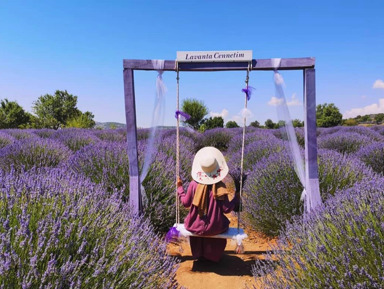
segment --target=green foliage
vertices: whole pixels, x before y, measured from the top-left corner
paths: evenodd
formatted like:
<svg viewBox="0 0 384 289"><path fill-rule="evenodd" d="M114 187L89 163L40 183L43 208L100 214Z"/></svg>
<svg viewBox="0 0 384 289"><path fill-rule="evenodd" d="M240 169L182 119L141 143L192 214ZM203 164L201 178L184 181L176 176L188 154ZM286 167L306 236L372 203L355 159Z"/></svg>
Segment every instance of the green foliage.
<svg viewBox="0 0 384 289"><path fill-rule="evenodd" d="M236 128L240 126L235 122L237 121L228 121L225 126L227 128Z"/></svg>
<svg viewBox="0 0 384 289"><path fill-rule="evenodd" d="M273 129L277 126L276 125L271 119L267 119L265 122L265 126L269 129Z"/></svg>
<svg viewBox="0 0 384 289"><path fill-rule="evenodd" d="M94 116L92 113L87 111L88 112L82 113L81 113L68 121L66 125L66 127L79 128L93 128L95 125L96 124L94 120L93 121Z"/></svg>
<svg viewBox="0 0 384 289"><path fill-rule="evenodd" d="M66 90L64 91L57 90L54 95L47 94L39 97L37 101L33 104L33 112L38 116L39 120L39 125L46 128L51 128L56 129L60 127L64 127L68 121L77 117L81 115L81 111L76 107L77 103L77 96L68 93Z"/></svg>
<svg viewBox="0 0 384 289"><path fill-rule="evenodd" d="M325 103L326 104L321 104L317 105L316 111L317 125L319 127L331 127L339 125L342 123L342 115L339 110L333 103L329 104Z"/></svg>
<svg viewBox="0 0 384 289"><path fill-rule="evenodd" d="M260 123L256 120L252 122L251 121L250 126L258 128L260 127Z"/></svg>
<svg viewBox="0 0 384 289"><path fill-rule="evenodd" d="M8 128L21 128L27 126L27 125L30 120L30 118L29 114L25 112L23 108L15 101L8 101L8 99L5 99L0 101L0 127L1 129Z"/></svg>
<svg viewBox="0 0 384 289"><path fill-rule="evenodd" d="M357 120L353 119L348 119L343 121L343 125L348 126L354 126L358 125L358 124Z"/></svg>
<svg viewBox="0 0 384 289"><path fill-rule="evenodd" d="M187 99L183 101L182 106L182 111L183 111L187 113L191 116L190 119L186 120L185 123L189 126L196 130L198 130L200 127L205 116L208 112L207 108L202 101L199 101L195 99Z"/></svg>
<svg viewBox="0 0 384 289"><path fill-rule="evenodd" d="M377 125L378 124L379 124L383 122L384 120L384 113L379 113L375 115L374 119Z"/></svg>
<svg viewBox="0 0 384 289"><path fill-rule="evenodd" d="M292 123L293 127L304 127L304 121L302 121L298 119L294 119L293 121L292 119Z"/></svg>
<svg viewBox="0 0 384 289"><path fill-rule="evenodd" d="M212 117L203 120L199 130L203 132L206 130L212 129L215 128L223 128L224 124L224 121L222 117L220 116L218 117Z"/></svg>

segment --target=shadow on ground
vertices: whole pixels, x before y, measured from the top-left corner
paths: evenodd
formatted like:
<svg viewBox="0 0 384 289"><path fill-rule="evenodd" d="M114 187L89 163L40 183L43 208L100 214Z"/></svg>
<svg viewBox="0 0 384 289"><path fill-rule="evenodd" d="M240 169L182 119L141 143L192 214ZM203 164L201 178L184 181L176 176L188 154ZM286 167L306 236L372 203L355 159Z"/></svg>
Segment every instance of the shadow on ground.
<svg viewBox="0 0 384 289"><path fill-rule="evenodd" d="M255 254L257 255L265 253L265 251L253 251L252 254L252 259L245 255L249 254L242 254L241 257L234 255L228 254L224 254L220 262L214 262L206 260L194 260L192 256L182 256L176 257L182 262L189 261L193 261L191 270L192 272L207 273L214 273L223 276L252 276L252 267L255 263ZM256 257L261 262L266 262L268 261L261 260Z"/></svg>

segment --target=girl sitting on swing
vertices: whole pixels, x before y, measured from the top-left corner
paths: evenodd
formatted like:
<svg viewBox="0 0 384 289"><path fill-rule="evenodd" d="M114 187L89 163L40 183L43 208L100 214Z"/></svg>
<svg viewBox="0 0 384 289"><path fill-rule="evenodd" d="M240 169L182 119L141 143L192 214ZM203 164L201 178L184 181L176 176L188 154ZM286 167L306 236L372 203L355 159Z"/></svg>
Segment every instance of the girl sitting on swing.
<svg viewBox="0 0 384 289"><path fill-rule="evenodd" d="M197 152L193 162L191 175L193 179L190 184L186 193L183 188L181 179L178 176L177 187L177 192L181 202L185 207L189 207L190 210L184 221L185 228L192 233L203 236L212 236L223 233L228 230L230 221L224 214L231 212L240 201L236 194L230 202L228 198L228 192L225 185L222 181L227 175L229 170L223 155L219 150L213 147L204 147ZM215 262L219 261L225 249L227 241L226 239L197 237L191 235L190 240L190 245L193 258L200 260L207 260Z"/></svg>

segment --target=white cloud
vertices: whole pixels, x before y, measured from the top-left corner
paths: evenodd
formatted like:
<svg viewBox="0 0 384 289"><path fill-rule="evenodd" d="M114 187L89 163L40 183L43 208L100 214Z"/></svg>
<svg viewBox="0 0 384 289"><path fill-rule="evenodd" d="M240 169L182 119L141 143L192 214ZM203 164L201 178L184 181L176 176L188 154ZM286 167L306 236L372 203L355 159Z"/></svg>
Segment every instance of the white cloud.
<svg viewBox="0 0 384 289"><path fill-rule="evenodd" d="M287 104L289 106L301 106L302 104L297 98L296 94L295 92L292 96L291 101L288 101Z"/></svg>
<svg viewBox="0 0 384 289"><path fill-rule="evenodd" d="M373 88L382 89L384 89L384 81L380 79L379 79L375 81L373 85Z"/></svg>
<svg viewBox="0 0 384 289"><path fill-rule="evenodd" d="M244 121L244 117L246 117L248 123L248 119L253 116L253 113L247 108L243 108L239 113L231 118L231 120L236 122L239 126L243 126Z"/></svg>
<svg viewBox="0 0 384 289"><path fill-rule="evenodd" d="M224 120L228 115L228 111L227 109L223 109L220 113L218 112L211 112L210 111L209 116L213 118L214 117L219 117L221 116Z"/></svg>
<svg viewBox="0 0 384 289"><path fill-rule="evenodd" d="M384 113L384 98L380 98L378 103L376 103L366 106L362 108L355 108L348 111L344 113L343 118L345 119L349 118L353 118L359 115L364 116L362 115L367 115L380 113Z"/></svg>
<svg viewBox="0 0 384 289"><path fill-rule="evenodd" d="M362 99L366 99L368 97L366 95L362 95L361 97Z"/></svg>
<svg viewBox="0 0 384 289"><path fill-rule="evenodd" d="M284 101L284 99L282 98L278 98L276 97L274 95L268 103L268 105L275 106L281 105Z"/></svg>
<svg viewBox="0 0 384 289"><path fill-rule="evenodd" d="M268 103L268 105L273 106L277 106L283 104L284 100L283 98L278 98L274 96L273 96ZM287 103L288 106L299 106L303 104L297 99L296 93L294 93L291 98L291 100L288 100Z"/></svg>

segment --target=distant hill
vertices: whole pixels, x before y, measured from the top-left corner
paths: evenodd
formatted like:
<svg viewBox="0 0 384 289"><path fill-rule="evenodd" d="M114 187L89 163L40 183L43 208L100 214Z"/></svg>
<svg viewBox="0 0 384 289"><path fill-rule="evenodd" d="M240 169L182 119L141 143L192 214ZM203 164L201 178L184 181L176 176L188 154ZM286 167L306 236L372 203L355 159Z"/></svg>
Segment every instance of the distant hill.
<svg viewBox="0 0 384 289"><path fill-rule="evenodd" d="M126 124L115 122L96 122L95 128L104 129L113 129L126 128Z"/></svg>

